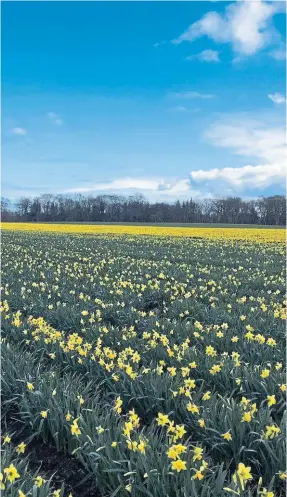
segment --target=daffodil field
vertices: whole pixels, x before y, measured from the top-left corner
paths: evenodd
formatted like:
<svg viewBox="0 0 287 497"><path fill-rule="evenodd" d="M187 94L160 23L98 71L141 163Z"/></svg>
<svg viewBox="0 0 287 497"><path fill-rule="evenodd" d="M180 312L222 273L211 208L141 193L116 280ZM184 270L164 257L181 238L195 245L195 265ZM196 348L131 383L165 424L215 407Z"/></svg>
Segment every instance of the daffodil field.
<svg viewBox="0 0 287 497"><path fill-rule="evenodd" d="M8 497L80 496L81 492L47 474L29 463L29 452L35 441L53 448L59 460L67 454L81 466L87 479L94 484L94 491L87 495L110 497L225 497L232 495L247 497L284 497L286 481L285 452L286 422L285 329L286 307L285 282L285 231L280 229L208 228L172 228L113 226L8 224L2 224L2 279L1 283L2 343L2 494Z"/></svg>

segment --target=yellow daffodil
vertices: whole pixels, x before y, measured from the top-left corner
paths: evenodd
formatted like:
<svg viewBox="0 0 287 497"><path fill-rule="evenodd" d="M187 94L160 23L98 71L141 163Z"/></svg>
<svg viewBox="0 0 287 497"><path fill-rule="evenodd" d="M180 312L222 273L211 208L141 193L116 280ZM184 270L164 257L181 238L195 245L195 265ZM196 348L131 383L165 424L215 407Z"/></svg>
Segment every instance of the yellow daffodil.
<svg viewBox="0 0 287 497"><path fill-rule="evenodd" d="M6 476L7 480L12 483L17 479L20 478L20 475L17 470L13 463L11 463L9 467L4 468L4 470L3 471Z"/></svg>
<svg viewBox="0 0 287 497"><path fill-rule="evenodd" d="M19 454L24 453L26 446L27 445L23 442L21 443L17 446L16 451Z"/></svg>
<svg viewBox="0 0 287 497"><path fill-rule="evenodd" d="M172 470L174 470L178 472L185 470L186 470L186 462L180 459L175 460L177 461L173 461L171 466L172 468Z"/></svg>

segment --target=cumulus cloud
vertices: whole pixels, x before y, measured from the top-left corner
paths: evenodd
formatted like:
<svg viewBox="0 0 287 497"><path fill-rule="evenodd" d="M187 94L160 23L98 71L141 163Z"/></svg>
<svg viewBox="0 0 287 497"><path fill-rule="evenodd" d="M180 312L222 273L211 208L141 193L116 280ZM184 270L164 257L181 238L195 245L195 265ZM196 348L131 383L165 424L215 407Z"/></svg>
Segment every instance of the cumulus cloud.
<svg viewBox="0 0 287 497"><path fill-rule="evenodd" d="M186 60L190 61L196 59L200 60L202 62L207 62L216 63L220 62L219 53L218 51L210 49L206 49L199 53L194 55L188 56L187 55Z"/></svg>
<svg viewBox="0 0 287 497"><path fill-rule="evenodd" d="M12 129L12 133L16 135L26 135L27 133L26 129L20 127L16 127Z"/></svg>
<svg viewBox="0 0 287 497"><path fill-rule="evenodd" d="M124 178L119 178L108 182L93 184L83 187L76 187L65 191L64 193L90 193L94 192L103 193L107 192L120 194L124 195L136 193L141 193L148 199L153 201L165 199L169 201L173 201L180 198L183 199L193 197L195 198L201 195L200 191L191 187L190 179L188 178L172 180L169 181L163 178L135 178L128 177Z"/></svg>
<svg viewBox="0 0 287 497"><path fill-rule="evenodd" d="M191 172L191 180L193 184L200 184L206 187L211 185L219 191L229 188L234 192L251 189L257 190L284 183L286 174L286 139L284 127L279 126L271 128L262 123L250 120L246 120L241 123L236 120L229 122L218 122L213 124L211 128L207 131L206 136L211 143L218 147L227 148L231 150L234 154L247 157L258 160L259 164L255 165L245 164L241 167L237 167L213 168L209 170L196 170Z"/></svg>
<svg viewBox="0 0 287 497"><path fill-rule="evenodd" d="M160 191L164 192L165 194L170 196L177 195L181 196L181 195L186 193L188 191L190 196L191 185L189 179L182 179L176 181L172 183L160 183L158 186L157 190Z"/></svg>
<svg viewBox="0 0 287 497"><path fill-rule="evenodd" d="M48 111L47 116L54 124L58 125L62 125L63 124L63 120L55 113L53 112L49 112Z"/></svg>
<svg viewBox="0 0 287 497"><path fill-rule="evenodd" d="M284 2L274 1L276 2L252 1L237 1L227 5L223 14L213 11L208 12L199 20L190 25L180 36L171 42L175 44L179 44L185 41L192 42L199 37L206 36L218 43L231 43L234 52L247 56L252 55L268 46L282 43L279 33L276 30L272 23L273 16L277 13L284 11Z"/></svg>
<svg viewBox="0 0 287 497"><path fill-rule="evenodd" d="M279 104L284 103L286 102L286 98L282 94L278 93L273 93L275 94L268 94L268 98L274 102L274 103Z"/></svg>
<svg viewBox="0 0 287 497"><path fill-rule="evenodd" d="M206 171L200 170L191 172L191 178L197 183L205 182L206 183L217 181L218 185L226 184L233 187L233 191L247 189L261 189L276 184L280 184L284 179L286 173L282 164L278 163L279 164L269 164L253 166L251 165L235 168L225 168L221 169L215 168Z"/></svg>
<svg viewBox="0 0 287 497"><path fill-rule="evenodd" d="M114 180L109 182L99 183L82 188L78 188L67 190L70 192L82 192L80 193L91 191L109 191L134 189L139 190L144 189L153 190L157 190L160 181L156 179L135 178L131 178L122 178Z"/></svg>

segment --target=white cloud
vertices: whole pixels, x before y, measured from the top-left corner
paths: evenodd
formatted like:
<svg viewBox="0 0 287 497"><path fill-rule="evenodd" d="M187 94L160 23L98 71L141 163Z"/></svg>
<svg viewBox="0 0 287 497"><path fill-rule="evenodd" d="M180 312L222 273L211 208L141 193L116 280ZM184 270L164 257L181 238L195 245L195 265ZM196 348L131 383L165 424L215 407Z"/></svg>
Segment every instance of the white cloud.
<svg viewBox="0 0 287 497"><path fill-rule="evenodd" d="M190 181L187 179L182 179L176 181L172 183L163 183L159 184L158 189L158 191L160 191L164 194L168 196L175 196L173 195L180 196L185 195L188 191L190 197L191 195L190 191L191 189Z"/></svg>
<svg viewBox="0 0 287 497"><path fill-rule="evenodd" d="M286 98L282 94L278 93L273 93L275 94L268 94L268 98L273 102L277 104L285 103L286 102Z"/></svg>
<svg viewBox="0 0 287 497"><path fill-rule="evenodd" d="M138 178L124 178L122 179L117 179L113 181L94 186L96 190L97 189L108 190L119 189L117 190L126 189L138 189L157 190L161 180L154 179Z"/></svg>
<svg viewBox="0 0 287 497"><path fill-rule="evenodd" d="M26 135L27 133L26 129L20 127L16 127L12 129L12 133L16 135Z"/></svg>
<svg viewBox="0 0 287 497"><path fill-rule="evenodd" d="M188 99L209 99L214 98L214 95L212 94L207 94L201 93L194 91L184 91L182 92L178 92L171 94L174 96L179 98Z"/></svg>
<svg viewBox="0 0 287 497"><path fill-rule="evenodd" d="M133 189L138 190L151 190L156 191L160 187L165 185L164 180L155 178L156 179L142 178L132 178L128 177L126 178L122 178L116 179L112 181L103 183L99 183L83 188L78 188L69 190L69 192L75 191L79 192L96 191L123 190Z"/></svg>
<svg viewBox="0 0 287 497"><path fill-rule="evenodd" d="M241 191L247 189L260 189L275 185L284 184L286 173L286 139L284 127L279 126L271 128L262 123L247 119L240 122L239 118L224 122L220 121L213 124L207 132L206 136L215 146L225 148L231 149L234 154L251 158L257 158L259 165L245 165L238 167L213 168L209 170L198 170L190 172L192 184L204 184L206 188L212 186L216 190L223 193L228 188L235 192Z"/></svg>
<svg viewBox="0 0 287 497"><path fill-rule="evenodd" d="M269 55L274 59L278 61L281 61L286 60L286 48L284 47L274 50L269 52Z"/></svg>
<svg viewBox="0 0 287 497"><path fill-rule="evenodd" d="M256 158L263 160L270 164L274 162L283 161L285 156L285 145L286 137L284 127L280 126L272 128L266 126L266 124L246 119L241 123L236 119L230 122L218 122L213 124L206 133L206 137L215 145L219 147L228 148L238 155Z"/></svg>
<svg viewBox="0 0 287 497"><path fill-rule="evenodd" d="M53 112L49 112L48 111L47 116L54 124L58 125L62 125L63 124L63 120L55 113Z"/></svg>
<svg viewBox="0 0 287 497"><path fill-rule="evenodd" d="M157 42L152 46L157 47L164 45L165 43L166 45L166 41L160 41L162 42Z"/></svg>
<svg viewBox="0 0 287 497"><path fill-rule="evenodd" d="M95 192L100 193L106 193L124 195L130 195L134 193L141 193L148 199L153 201L162 200L173 201L178 199L197 198L201 196L201 192L198 190L191 187L190 179L165 180L164 178L134 178L128 177L126 178L120 178L109 182L93 184L86 187L77 187L67 190L62 193L91 193Z"/></svg>
<svg viewBox="0 0 287 497"><path fill-rule="evenodd" d="M198 54L193 55L186 57L186 60L190 61L196 59L197 59L203 62L209 62L216 63L220 62L219 53L218 51L210 49L205 49L207 50L204 50Z"/></svg>
<svg viewBox="0 0 287 497"><path fill-rule="evenodd" d="M201 170L191 172L191 177L196 183L207 182L218 182L218 188L221 189L223 184L230 185L234 190L253 189L261 189L276 184L280 184L284 180L286 172L282 164L269 164L253 166L251 165L235 168L226 168L220 169L216 168L205 171Z"/></svg>
<svg viewBox="0 0 287 497"><path fill-rule="evenodd" d="M259 51L268 46L282 43L279 34L275 29L272 23L272 18L276 13L284 11L284 2L274 1L276 2L252 1L239 1L228 4L222 15L214 11L208 12L199 20L189 26L187 30L176 39L172 40L172 43L179 44L185 41L192 42L199 37L206 36L218 43L231 43L232 47L235 52L246 56L254 54Z"/></svg>

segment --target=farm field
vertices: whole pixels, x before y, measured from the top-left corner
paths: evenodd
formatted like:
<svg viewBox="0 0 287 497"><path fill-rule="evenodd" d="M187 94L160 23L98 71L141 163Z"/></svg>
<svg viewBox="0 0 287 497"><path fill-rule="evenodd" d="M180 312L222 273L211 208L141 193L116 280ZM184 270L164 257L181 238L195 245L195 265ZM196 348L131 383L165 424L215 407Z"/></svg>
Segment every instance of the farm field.
<svg viewBox="0 0 287 497"><path fill-rule="evenodd" d="M214 223L178 223L162 222L158 223L154 222L102 222L98 221L92 222L83 221L83 222L70 221L52 222L48 221L42 222L36 224L54 224L61 225L65 224L80 225L103 225L113 226L111 225L120 226L142 226L165 227L181 227L204 228L208 227L211 228L237 228L244 229L248 228L255 229L285 229L285 227L278 225L270 225L248 224L236 224ZM5 222L4 225L11 225L13 230L16 223L9 223ZM31 223L24 223L20 222L19 224L29 224L31 230Z"/></svg>
<svg viewBox="0 0 287 497"><path fill-rule="evenodd" d="M286 229L275 227L270 227L261 229L257 227L250 228L250 224L245 228L229 225L222 225L221 227L212 225L192 226L176 224L177 225L166 225L128 224L120 224L116 223L106 224L83 223L79 224L69 223L7 223L2 223L2 227L6 230L29 231L67 233L92 234L127 235L131 235L168 236L204 238L213 239L224 239L243 240L269 242L284 242L286 235Z"/></svg>
<svg viewBox="0 0 287 497"><path fill-rule="evenodd" d="M285 229L95 225L4 223L2 227L2 345L2 493L10 497L82 496L109 497L225 497L232 495L247 497L284 497L286 482L285 454L286 394L285 341L286 299L285 290Z"/></svg>

